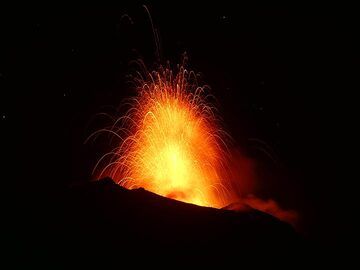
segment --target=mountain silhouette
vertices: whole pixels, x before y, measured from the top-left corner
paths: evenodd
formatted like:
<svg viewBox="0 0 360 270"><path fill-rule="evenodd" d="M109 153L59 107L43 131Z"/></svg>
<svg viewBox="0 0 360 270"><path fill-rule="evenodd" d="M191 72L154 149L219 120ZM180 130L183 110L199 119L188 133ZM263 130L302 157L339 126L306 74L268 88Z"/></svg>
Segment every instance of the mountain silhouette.
<svg viewBox="0 0 360 270"><path fill-rule="evenodd" d="M184 264L198 262L202 265L211 265L215 263L244 261L261 262L258 258L268 258L272 261L281 261L282 256L291 256L301 258L304 247L304 241L289 224L285 223L270 215L247 207L241 212L232 210L203 207L166 198L140 188L131 190L126 189L118 185L108 178L97 181L74 185L57 193L52 200L52 204L46 206L46 210L38 218L35 232L42 236L33 236L30 247L33 253L40 254L39 260L47 259L59 265L61 261L65 267L69 262L86 263L120 263L129 259L132 263L153 262L157 265L167 262Z"/></svg>

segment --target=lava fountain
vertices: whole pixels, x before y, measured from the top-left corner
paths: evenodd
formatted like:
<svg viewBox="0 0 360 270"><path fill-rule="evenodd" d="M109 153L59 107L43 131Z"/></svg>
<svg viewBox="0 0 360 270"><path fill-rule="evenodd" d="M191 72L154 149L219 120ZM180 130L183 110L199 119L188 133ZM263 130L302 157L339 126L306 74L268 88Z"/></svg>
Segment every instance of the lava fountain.
<svg viewBox="0 0 360 270"><path fill-rule="evenodd" d="M125 115L117 119L108 131L117 136L120 140L118 146L110 153L105 154L98 163L97 167L102 162L106 163L98 177L109 176L120 185L130 189L142 187L157 194L178 200L204 206L222 207L228 204L230 196L229 187L226 181L228 169L228 153L226 145L228 137L221 127L216 108L208 102L210 95L206 86L199 86L197 82L198 75L182 66L178 66L176 73L169 68L161 67L158 71L146 72L145 76L138 75L134 80L137 95L129 101L130 108Z"/></svg>

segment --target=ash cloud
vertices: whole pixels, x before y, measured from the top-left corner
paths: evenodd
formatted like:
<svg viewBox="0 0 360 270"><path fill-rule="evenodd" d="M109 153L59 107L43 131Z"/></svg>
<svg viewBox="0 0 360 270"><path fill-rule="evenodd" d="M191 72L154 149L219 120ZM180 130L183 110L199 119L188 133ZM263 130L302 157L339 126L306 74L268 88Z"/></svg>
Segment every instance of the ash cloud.
<svg viewBox="0 0 360 270"><path fill-rule="evenodd" d="M263 198L257 194L258 187L261 186L261 182L265 179L259 179L255 160L245 156L240 150L234 150L232 153L231 176L232 182L231 184L235 193L233 199L234 202L223 209L232 210L242 212L254 209L267 213L279 219L292 225L295 229L299 230L300 217L298 212L295 210L286 208L278 203L275 197L267 198L268 199Z"/></svg>

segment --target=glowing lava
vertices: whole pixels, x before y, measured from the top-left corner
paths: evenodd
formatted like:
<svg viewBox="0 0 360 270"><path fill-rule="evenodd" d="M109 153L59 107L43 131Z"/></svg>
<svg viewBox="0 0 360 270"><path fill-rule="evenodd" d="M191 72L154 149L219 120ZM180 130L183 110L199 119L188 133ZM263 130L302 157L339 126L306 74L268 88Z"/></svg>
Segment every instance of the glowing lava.
<svg viewBox="0 0 360 270"><path fill-rule="evenodd" d="M158 194L179 200L204 206L221 207L227 204L229 195L224 180L227 173L227 152L224 140L226 136L220 127L214 108L206 101L208 94L205 87L198 87L195 73L180 67L175 75L170 69L161 68L158 72L148 73L146 79L139 78L135 80L137 93L137 97L131 100L131 106L127 114L117 120L110 130L122 139L119 146L111 153L112 157L100 174L100 176L109 176L123 186L131 189L141 187Z"/></svg>

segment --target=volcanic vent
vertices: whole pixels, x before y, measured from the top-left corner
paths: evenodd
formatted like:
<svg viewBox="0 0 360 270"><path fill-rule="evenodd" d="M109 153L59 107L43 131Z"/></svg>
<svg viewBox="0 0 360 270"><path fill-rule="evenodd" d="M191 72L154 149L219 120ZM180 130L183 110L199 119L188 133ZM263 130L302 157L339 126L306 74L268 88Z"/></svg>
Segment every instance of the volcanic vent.
<svg viewBox="0 0 360 270"><path fill-rule="evenodd" d="M136 91L136 96L130 100L128 112L117 120L110 128L106 129L121 139L118 145L111 153L105 154L98 164L104 164L99 174L99 178L109 176L122 186L131 189L141 187L163 196L203 206L222 207L230 203L231 194L227 178L228 155L226 144L228 137L221 127L216 109L208 100L211 96L206 86L199 86L197 81L198 77L193 71L188 71L184 66L178 66L177 71L173 72L170 68L161 67L158 71L146 72L145 76L138 76L134 79Z"/></svg>

